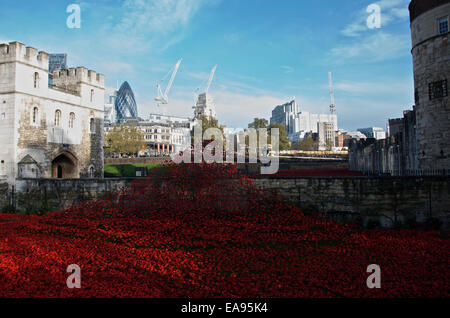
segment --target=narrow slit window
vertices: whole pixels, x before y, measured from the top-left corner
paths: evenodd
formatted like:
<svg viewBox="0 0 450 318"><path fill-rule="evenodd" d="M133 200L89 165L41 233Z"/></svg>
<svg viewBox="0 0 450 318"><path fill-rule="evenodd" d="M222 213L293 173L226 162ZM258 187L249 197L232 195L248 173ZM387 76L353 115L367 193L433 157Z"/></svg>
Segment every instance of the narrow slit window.
<svg viewBox="0 0 450 318"><path fill-rule="evenodd" d="M94 118L90 118L90 124L89 122L90 132L93 133L95 132L95 122Z"/></svg>
<svg viewBox="0 0 450 318"><path fill-rule="evenodd" d="M38 108L36 107L33 108L32 118L32 122L33 124L37 124L38 118Z"/></svg>
<svg viewBox="0 0 450 318"><path fill-rule="evenodd" d="M34 74L34 88L38 88L39 86L39 74L40 73L36 72Z"/></svg>

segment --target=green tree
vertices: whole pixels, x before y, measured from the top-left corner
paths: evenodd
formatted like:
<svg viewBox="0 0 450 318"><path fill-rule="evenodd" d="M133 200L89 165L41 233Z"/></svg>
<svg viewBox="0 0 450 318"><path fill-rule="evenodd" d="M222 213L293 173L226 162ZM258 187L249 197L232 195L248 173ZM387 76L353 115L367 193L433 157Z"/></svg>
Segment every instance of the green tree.
<svg viewBox="0 0 450 318"><path fill-rule="evenodd" d="M280 123L271 123L269 127L268 132L270 135L271 136L272 136L271 129L276 128L280 129L279 130L279 149L280 151L285 150L290 150L291 148L291 143L287 136L286 129L285 125L284 125Z"/></svg>
<svg viewBox="0 0 450 318"><path fill-rule="evenodd" d="M326 142L326 149L327 151L331 151L334 145L332 140L331 139L327 139Z"/></svg>
<svg viewBox="0 0 450 318"><path fill-rule="evenodd" d="M205 131L209 129L210 128L218 128L221 132L221 136L212 136L212 140L214 140L222 138L223 149L225 150L226 148L226 137L224 134L224 130L227 126L220 125L217 119L216 118L203 115L201 115L196 119L201 120L202 124L202 138L203 138ZM193 146L195 142L194 138L195 138L194 130L198 123L192 128L191 135L191 143ZM204 148L208 143L208 142L202 140L202 144Z"/></svg>
<svg viewBox="0 0 450 318"><path fill-rule="evenodd" d="M117 153L121 154L130 153L137 153L142 147L145 143L144 137L140 131L136 126L132 125L124 125L116 124L105 136L105 153Z"/></svg>
<svg viewBox="0 0 450 318"><path fill-rule="evenodd" d="M294 143L292 148L295 150L309 151L313 151L317 149L318 149L318 141L313 139L312 135L310 132L304 139L300 141L297 141Z"/></svg>
<svg viewBox="0 0 450 318"><path fill-rule="evenodd" d="M254 118L254 120L253 122L248 124L248 128L251 129L255 129L256 131L257 145L259 148L259 129L267 129L268 127L268 122L266 119L262 118ZM249 136L247 136L246 135L245 140L246 147L249 147Z"/></svg>
<svg viewBox="0 0 450 318"><path fill-rule="evenodd" d="M262 118L254 118L254 121L252 123L248 124L248 128L260 129L261 128L267 128L268 126L268 121L266 119Z"/></svg>
<svg viewBox="0 0 450 318"><path fill-rule="evenodd" d="M204 115L200 115L197 119L202 121L202 137L203 135L207 129L212 128L217 128L221 131L223 138L225 138L224 133L224 128L226 127L219 124L217 119L213 117L209 117ZM194 141L194 126L191 132L192 140L192 144ZM213 136L216 137L218 136Z"/></svg>
<svg viewBox="0 0 450 318"><path fill-rule="evenodd" d="M202 135L207 129L212 128L217 128L221 130L223 136L223 133L225 126L223 126L219 124L217 119L216 118L203 115L199 116L198 119L202 121ZM193 131L192 134L193 136Z"/></svg>

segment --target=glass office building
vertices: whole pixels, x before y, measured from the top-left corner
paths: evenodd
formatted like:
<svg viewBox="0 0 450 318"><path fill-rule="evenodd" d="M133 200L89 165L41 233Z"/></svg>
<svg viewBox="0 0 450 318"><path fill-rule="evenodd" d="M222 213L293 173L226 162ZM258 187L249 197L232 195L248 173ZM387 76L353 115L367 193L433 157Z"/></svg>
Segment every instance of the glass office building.
<svg viewBox="0 0 450 318"><path fill-rule="evenodd" d="M126 80L121 86L117 94L115 101L114 107L116 115L116 118L118 122L123 119L128 118L138 118L137 105L135 99L134 94L128 82Z"/></svg>
<svg viewBox="0 0 450 318"><path fill-rule="evenodd" d="M49 87L52 87L53 83L53 71L56 70L66 69L68 68L67 63L67 54L63 53L64 54L49 54Z"/></svg>

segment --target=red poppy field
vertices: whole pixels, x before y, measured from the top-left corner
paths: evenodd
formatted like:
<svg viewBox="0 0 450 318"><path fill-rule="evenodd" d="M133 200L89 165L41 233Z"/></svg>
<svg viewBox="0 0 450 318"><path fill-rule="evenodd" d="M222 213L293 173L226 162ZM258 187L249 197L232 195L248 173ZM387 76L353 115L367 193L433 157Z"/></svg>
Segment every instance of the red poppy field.
<svg viewBox="0 0 450 318"><path fill-rule="evenodd" d="M251 181L241 175L231 166L181 165L168 167L164 176L156 174L136 182L122 192L109 195L103 199L80 204L63 211L50 213L44 216L0 215L0 297L347 297L450 297L449 261L450 243L431 232L412 230L364 230L355 225L341 224L315 216L304 215L301 210L285 202L275 193L262 192L252 186ZM67 268L72 263L81 267L81 289L70 289L66 286ZM366 271L369 264L378 264L381 269L381 289L369 289L365 283L369 275Z"/></svg>

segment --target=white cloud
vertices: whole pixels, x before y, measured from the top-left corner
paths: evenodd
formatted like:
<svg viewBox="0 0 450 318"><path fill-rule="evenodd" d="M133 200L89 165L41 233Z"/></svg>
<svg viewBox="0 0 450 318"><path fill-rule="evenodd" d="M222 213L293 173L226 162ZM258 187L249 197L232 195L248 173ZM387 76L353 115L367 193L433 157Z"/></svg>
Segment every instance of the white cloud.
<svg viewBox="0 0 450 318"><path fill-rule="evenodd" d="M209 77L209 73L203 72L185 72L184 74L189 77L196 80L206 81Z"/></svg>
<svg viewBox="0 0 450 318"><path fill-rule="evenodd" d="M395 8L391 10L392 15L395 17L402 19L409 18L409 12L408 8Z"/></svg>
<svg viewBox="0 0 450 318"><path fill-rule="evenodd" d="M126 0L123 5L124 15L118 24L115 29L119 32L135 34L145 34L156 33L166 35L171 33L187 25L199 10L209 2L206 0L198 0L194 1L184 0Z"/></svg>
<svg viewBox="0 0 450 318"><path fill-rule="evenodd" d="M357 21L350 24L343 30L342 29L342 34L343 34L350 37L355 36L357 36L362 32L367 30L367 27L364 22L365 22L365 19L361 19Z"/></svg>
<svg viewBox="0 0 450 318"><path fill-rule="evenodd" d="M8 44L8 43L12 41L4 38L1 38L0 36L0 44Z"/></svg>
<svg viewBox="0 0 450 318"><path fill-rule="evenodd" d="M394 97L383 100L377 100L360 97L356 97L354 98L346 98L344 103L338 100L336 100L337 105L338 127L351 130L355 130L359 128L372 126L385 127L388 119L402 117L403 110L410 109L412 104L399 101L405 98Z"/></svg>
<svg viewBox="0 0 450 318"><path fill-rule="evenodd" d="M350 60L354 61L355 59L364 60L364 62L378 62L390 59L394 59L408 54L410 47L410 38L406 35L395 35L380 31L357 41L353 42L336 47L331 50L331 57L335 62L340 63Z"/></svg>
<svg viewBox="0 0 450 318"><path fill-rule="evenodd" d="M374 94L380 96L389 94L398 95L402 95L410 93L411 86L410 80L397 80L386 82L387 81L362 82L348 81L335 83L334 86L335 91L350 94L355 96L360 95L367 96L367 94Z"/></svg>
<svg viewBox="0 0 450 318"><path fill-rule="evenodd" d="M215 96L216 112L221 121L231 128L247 128L248 123L252 122L255 117L269 119L273 108L277 105L284 103L281 98L274 96L269 93L263 95L255 96L227 91L218 91Z"/></svg>
<svg viewBox="0 0 450 318"><path fill-rule="evenodd" d="M284 65L285 66L280 66L282 70L283 70L285 74L292 73L294 72L294 68L293 67Z"/></svg>
<svg viewBox="0 0 450 318"><path fill-rule="evenodd" d="M142 31L146 33L153 32L157 32L162 34L166 34L181 26L186 25L191 18L205 2L201 0L196 1L176 0L126 0L123 5L124 15L115 29L121 32L130 32L134 33Z"/></svg>
<svg viewBox="0 0 450 318"><path fill-rule="evenodd" d="M127 74L134 73L134 68L131 64L119 61L114 61L116 62L103 62L99 65L106 71L104 72L113 73L125 73Z"/></svg>
<svg viewBox="0 0 450 318"><path fill-rule="evenodd" d="M394 21L399 19L406 20L409 16L408 6L409 0L382 0L373 3L380 6L381 10L381 28L386 27ZM356 13L357 19L345 27L341 32L344 35L350 37L356 37L362 35L363 33L372 30L367 27L367 18L369 17L369 13L366 12L366 8L362 8Z"/></svg>
<svg viewBox="0 0 450 318"><path fill-rule="evenodd" d="M157 49L163 51L169 47L181 41L184 37L184 30L200 10L209 5L216 5L220 0L124 0L120 11L120 16L113 13L108 18L109 22L103 27L106 35L105 40L110 46L118 48L122 47L123 43L127 43L127 49L132 46L134 50L144 50L150 48Z"/></svg>
<svg viewBox="0 0 450 318"><path fill-rule="evenodd" d="M235 44L239 42L241 38L241 34L237 32L233 33L229 33L224 35L224 40L231 44Z"/></svg>

